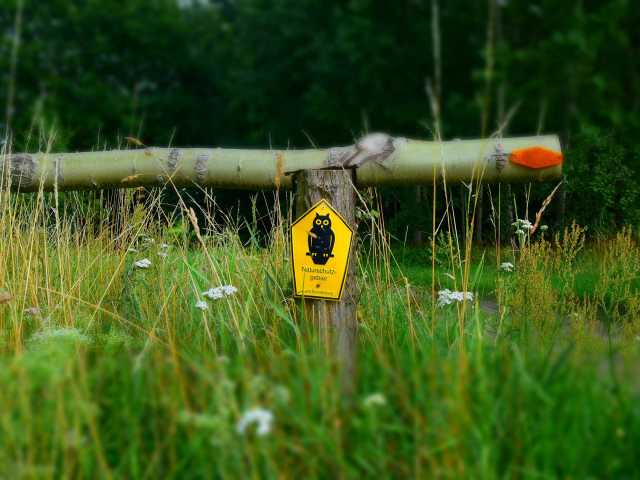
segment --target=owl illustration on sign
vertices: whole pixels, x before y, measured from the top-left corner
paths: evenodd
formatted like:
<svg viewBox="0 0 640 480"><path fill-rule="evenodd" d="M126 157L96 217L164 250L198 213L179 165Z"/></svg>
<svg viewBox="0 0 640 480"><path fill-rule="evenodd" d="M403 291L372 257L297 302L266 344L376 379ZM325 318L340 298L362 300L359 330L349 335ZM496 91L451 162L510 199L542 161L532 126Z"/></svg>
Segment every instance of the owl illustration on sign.
<svg viewBox="0 0 640 480"><path fill-rule="evenodd" d="M308 239L308 249L307 256L311 256L313 263L319 265L325 265L330 258L334 256L332 253L335 242L335 234L331 227L332 225L330 214L322 215L317 213L313 221L313 226L309 232Z"/></svg>

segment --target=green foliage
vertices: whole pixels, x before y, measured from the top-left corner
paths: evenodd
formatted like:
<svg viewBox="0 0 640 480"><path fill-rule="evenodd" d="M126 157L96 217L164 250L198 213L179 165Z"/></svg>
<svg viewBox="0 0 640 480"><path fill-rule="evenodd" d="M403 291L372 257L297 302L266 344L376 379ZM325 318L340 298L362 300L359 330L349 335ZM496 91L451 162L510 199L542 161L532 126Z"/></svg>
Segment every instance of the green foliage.
<svg viewBox="0 0 640 480"><path fill-rule="evenodd" d="M632 142L615 134L606 134L597 129L587 129L575 141L575 147L571 149L567 164L567 177L569 197L568 209L579 224L593 226L595 230L606 231L618 225L626 223L635 226L640 226L640 148Z"/></svg>
<svg viewBox="0 0 640 480"><path fill-rule="evenodd" d="M634 0L592 2L555 0L497 2L440 1L441 65L434 65L431 0L384 0L130 0L70 1L0 0L0 30L5 33L0 41L0 107L14 114L0 118L13 135L15 150L46 148L49 132L56 131L52 147L61 151L118 146L127 135L149 144L300 147L349 143L366 131L376 130L431 139L433 120L424 81L433 80L438 66L443 73L440 120L443 138L468 137L491 134L513 108L513 115L504 133L558 132L568 155L567 171L568 187L565 206L548 209L549 224L578 220L594 229L638 222L637 199L638 146L634 143L640 129L640 68L637 60L637 28L640 12ZM388 222L397 238L413 238L416 230L430 233L431 215L421 207L424 196L390 191L384 208L395 217ZM11 67L17 4L24 5L15 75ZM536 207L548 192L539 187L528 199ZM485 209L479 221L487 238L492 226ZM464 214L465 207L454 192L451 207ZM514 195L520 205L526 197L519 188ZM8 92L13 82L16 94L10 106ZM504 206L514 201L504 196Z"/></svg>
<svg viewBox="0 0 640 480"><path fill-rule="evenodd" d="M88 148L116 143L116 136L139 136L165 145L170 143L177 127L182 142L197 142L207 137L214 143L223 141L215 133L223 122L220 107L223 103L219 70L221 49L226 40L224 25L216 8L180 9L174 0L91 1L80 4L60 0L47 2L24 0L24 13L17 82L16 116L13 130L20 147L27 145L31 122L55 128L64 141L57 147ZM2 46L2 71L6 73L10 44L6 40ZM13 9L2 8L2 25L7 26L13 22ZM16 4L15 0L2 0L4 4Z"/></svg>

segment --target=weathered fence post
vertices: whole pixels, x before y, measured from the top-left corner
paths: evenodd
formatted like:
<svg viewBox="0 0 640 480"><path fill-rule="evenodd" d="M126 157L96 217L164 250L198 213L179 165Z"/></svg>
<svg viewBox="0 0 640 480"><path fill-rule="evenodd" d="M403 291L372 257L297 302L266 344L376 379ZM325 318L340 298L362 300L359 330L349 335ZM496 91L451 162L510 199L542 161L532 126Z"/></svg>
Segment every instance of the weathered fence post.
<svg viewBox="0 0 640 480"><path fill-rule="evenodd" d="M337 301L302 298L305 321L311 321L316 329L330 354L335 357L340 370L342 393L348 396L354 393L356 374L357 339L357 304L359 293L356 278L356 241L352 240L349 254L350 258L348 265L341 298ZM342 216L344 220L355 232L356 226L356 195L354 179L354 170L335 169L333 170L304 170L294 174L295 210L296 217L300 217L321 200L325 200Z"/></svg>

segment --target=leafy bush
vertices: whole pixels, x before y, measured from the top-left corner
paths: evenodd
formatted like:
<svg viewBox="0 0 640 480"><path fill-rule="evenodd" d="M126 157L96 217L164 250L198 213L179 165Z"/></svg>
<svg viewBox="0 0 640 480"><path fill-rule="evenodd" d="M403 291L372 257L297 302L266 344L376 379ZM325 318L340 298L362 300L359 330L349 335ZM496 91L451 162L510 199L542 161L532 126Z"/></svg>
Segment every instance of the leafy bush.
<svg viewBox="0 0 640 480"><path fill-rule="evenodd" d="M567 211L579 224L593 227L597 231L607 230L618 225L632 225L636 226L640 224L640 151L637 146L631 146L617 135L610 133L605 133L594 127L585 129L576 139L569 151L566 170L567 182Z"/></svg>

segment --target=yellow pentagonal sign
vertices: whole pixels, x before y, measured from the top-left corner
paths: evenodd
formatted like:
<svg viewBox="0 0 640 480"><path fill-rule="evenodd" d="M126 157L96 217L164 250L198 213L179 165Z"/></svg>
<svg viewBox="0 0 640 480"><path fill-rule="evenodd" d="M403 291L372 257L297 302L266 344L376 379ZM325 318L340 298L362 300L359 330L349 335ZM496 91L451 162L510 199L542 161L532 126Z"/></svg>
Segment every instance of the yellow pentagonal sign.
<svg viewBox="0 0 640 480"><path fill-rule="evenodd" d="M325 200L321 200L294 222L291 228L291 245L294 291L295 296L318 299L340 300L349 263L353 230L333 207Z"/></svg>

